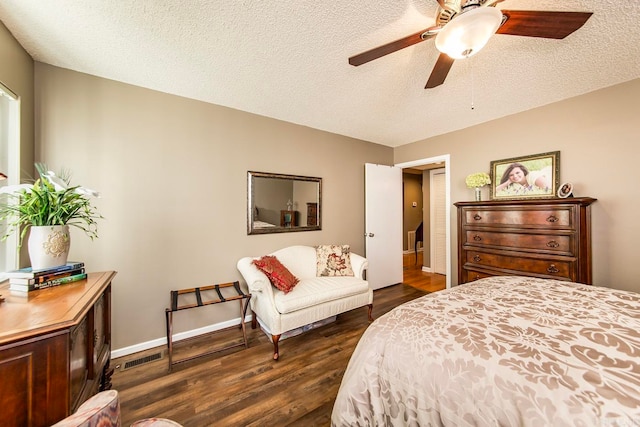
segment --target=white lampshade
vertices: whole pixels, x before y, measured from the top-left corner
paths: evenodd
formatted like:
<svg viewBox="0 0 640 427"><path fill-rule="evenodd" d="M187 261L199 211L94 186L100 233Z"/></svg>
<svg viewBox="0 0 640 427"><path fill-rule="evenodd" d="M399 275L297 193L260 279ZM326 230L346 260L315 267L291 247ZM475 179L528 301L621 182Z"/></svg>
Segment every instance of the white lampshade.
<svg viewBox="0 0 640 427"><path fill-rule="evenodd" d="M435 44L438 50L454 59L460 59L469 57L479 52L498 29L501 23L502 17L500 10L493 7L480 7L463 13L457 16L444 26L442 30L438 33L435 40Z"/></svg>

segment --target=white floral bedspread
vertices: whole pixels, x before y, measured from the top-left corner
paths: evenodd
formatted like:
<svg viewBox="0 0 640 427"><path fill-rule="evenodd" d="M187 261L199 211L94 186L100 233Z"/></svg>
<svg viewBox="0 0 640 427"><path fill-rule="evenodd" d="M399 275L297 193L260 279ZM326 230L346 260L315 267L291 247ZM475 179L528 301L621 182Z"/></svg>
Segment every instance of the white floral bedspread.
<svg viewBox="0 0 640 427"><path fill-rule="evenodd" d="M400 306L373 322L365 332L353 354L343 379L332 413L332 426L640 426L640 294L593 286L523 277L493 277L425 296Z"/></svg>

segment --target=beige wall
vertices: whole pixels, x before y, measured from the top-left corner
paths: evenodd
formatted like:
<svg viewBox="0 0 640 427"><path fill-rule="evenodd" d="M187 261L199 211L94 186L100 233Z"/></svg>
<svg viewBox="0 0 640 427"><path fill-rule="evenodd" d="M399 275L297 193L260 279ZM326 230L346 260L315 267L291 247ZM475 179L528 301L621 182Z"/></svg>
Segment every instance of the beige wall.
<svg viewBox="0 0 640 427"><path fill-rule="evenodd" d="M414 251L414 246L408 247L408 231L415 231L422 220L423 205L422 182L422 173L418 174L405 172L403 175L403 248L410 251ZM416 202L417 206L413 207L411 202Z"/></svg>
<svg viewBox="0 0 640 427"><path fill-rule="evenodd" d="M235 264L242 256L258 256L288 245L335 243L350 244L355 253L364 254L364 163L393 164L393 149L231 109L136 87L47 65L36 62L36 101L37 157L55 168L67 167L73 170L73 182L98 190L103 194L96 204L105 219L99 223L100 238L92 242L80 232L73 232L70 259L85 261L90 270L118 270L113 289L113 348L117 349L165 336L164 309L169 306L169 290L240 280ZM247 236L246 231L247 170L322 177L322 231ZM176 331L186 330L239 316L236 303L176 313Z"/></svg>
<svg viewBox="0 0 640 427"><path fill-rule="evenodd" d="M21 166L21 175L23 179L32 178L34 171L33 161L34 139L34 64L31 58L14 38L4 25L0 21L0 82L20 97L20 117L21 121L20 130L21 148L20 152Z"/></svg>
<svg viewBox="0 0 640 427"><path fill-rule="evenodd" d="M472 200L472 192L465 186L464 179L470 172L489 171L489 161L557 150L561 151L560 180L574 183L574 195L595 197L599 200L592 206L593 258L594 284L640 292L640 283L636 279L634 265L638 258L635 242L640 240L637 212L640 207L640 191L637 162L640 157L640 78L629 82L462 130L400 147L394 150L395 164L446 154L451 154L451 201ZM451 207L453 284L457 283L456 210Z"/></svg>

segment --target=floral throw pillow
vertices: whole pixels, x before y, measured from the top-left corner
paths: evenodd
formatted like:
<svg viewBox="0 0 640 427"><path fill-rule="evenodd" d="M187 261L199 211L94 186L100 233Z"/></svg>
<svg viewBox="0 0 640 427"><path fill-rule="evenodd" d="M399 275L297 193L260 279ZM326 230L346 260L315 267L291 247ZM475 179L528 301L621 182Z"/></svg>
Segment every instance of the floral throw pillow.
<svg viewBox="0 0 640 427"><path fill-rule="evenodd" d="M289 293L300 280L292 274L275 256L267 255L253 261L254 265L264 273L275 287L285 293Z"/></svg>
<svg viewBox="0 0 640 427"><path fill-rule="evenodd" d="M316 247L317 276L355 276L350 261L350 245L321 245Z"/></svg>

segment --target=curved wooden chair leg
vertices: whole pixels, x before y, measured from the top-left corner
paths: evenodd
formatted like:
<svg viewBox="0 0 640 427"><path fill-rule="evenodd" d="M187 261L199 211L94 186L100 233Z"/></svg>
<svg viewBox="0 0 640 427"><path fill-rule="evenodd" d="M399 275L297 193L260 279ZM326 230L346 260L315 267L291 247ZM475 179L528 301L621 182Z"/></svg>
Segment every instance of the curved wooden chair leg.
<svg viewBox="0 0 640 427"><path fill-rule="evenodd" d="M257 325L257 320L255 312L252 309L252 316L251 325L252 329L256 329Z"/></svg>
<svg viewBox="0 0 640 427"><path fill-rule="evenodd" d="M372 316L372 314L373 304L368 304L368 318L369 322L372 322L374 320Z"/></svg>
<svg viewBox="0 0 640 427"><path fill-rule="evenodd" d="M272 335L272 339L274 347L274 353L273 358L276 362L279 358L279 352L278 343L281 336L282 335Z"/></svg>

